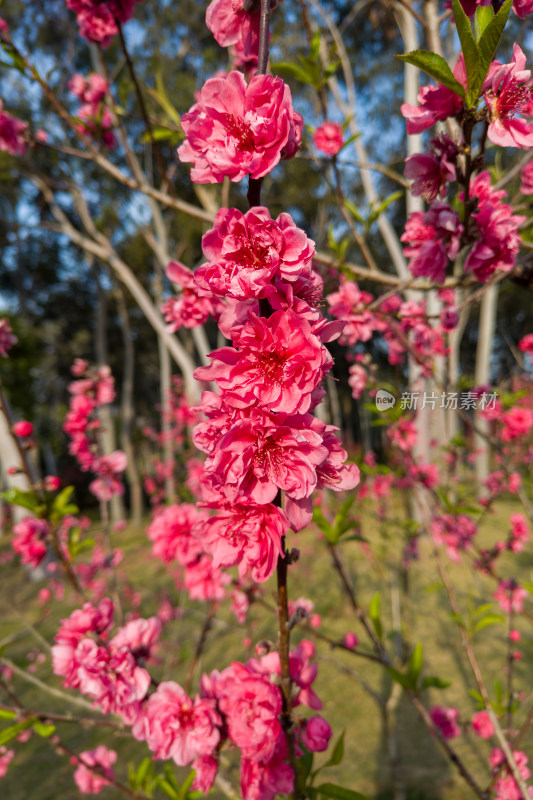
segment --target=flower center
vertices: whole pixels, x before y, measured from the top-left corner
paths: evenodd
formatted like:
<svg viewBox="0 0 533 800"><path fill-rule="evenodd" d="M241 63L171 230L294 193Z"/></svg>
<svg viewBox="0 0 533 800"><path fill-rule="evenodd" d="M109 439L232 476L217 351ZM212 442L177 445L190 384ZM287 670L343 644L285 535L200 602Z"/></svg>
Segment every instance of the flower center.
<svg viewBox="0 0 533 800"><path fill-rule="evenodd" d="M280 384L283 380L283 375L285 363L285 354L277 351L271 352L264 352L257 355L258 366L262 373L264 380L271 383L274 382Z"/></svg>
<svg viewBox="0 0 533 800"><path fill-rule="evenodd" d="M227 133L237 140L237 149L241 151L246 151L250 152L254 150L255 145L253 132L250 126L241 119L236 118L230 114L226 114L225 117Z"/></svg>

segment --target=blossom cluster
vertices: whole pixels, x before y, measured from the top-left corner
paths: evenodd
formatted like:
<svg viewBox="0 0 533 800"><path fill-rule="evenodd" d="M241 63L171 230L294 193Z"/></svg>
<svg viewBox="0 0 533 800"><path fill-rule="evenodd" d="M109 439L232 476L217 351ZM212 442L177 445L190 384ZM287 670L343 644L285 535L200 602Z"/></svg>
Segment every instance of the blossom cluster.
<svg viewBox="0 0 533 800"><path fill-rule="evenodd" d="M70 384L69 389L71 395L70 406L63 428L70 438L69 452L74 455L82 471L92 471L96 476L89 486L92 493L101 501L109 501L113 495L122 494L124 490L121 476L127 465L127 458L120 449L106 455L101 454L97 436L101 425L97 415L98 408L113 401L114 397L114 382L109 366L103 366L91 371L87 362L77 358L71 371L78 379Z"/></svg>
<svg viewBox="0 0 533 800"><path fill-rule="evenodd" d="M6 151L11 155L23 155L26 150L26 132L28 128L28 124L3 110L3 103L0 98L0 151Z"/></svg>
<svg viewBox="0 0 533 800"><path fill-rule="evenodd" d="M131 620L119 629L113 637L109 638L113 623L114 608L111 600L104 597L97 606L87 603L64 620L55 638L55 645L51 648L54 673L63 677L65 687L75 688L93 700L93 704L105 714L112 713L120 714L127 724L133 724L142 712L142 701L146 696L151 680L149 673L143 666L150 657L152 649L158 641L161 631L161 621L157 618Z"/></svg>
<svg viewBox="0 0 533 800"><path fill-rule="evenodd" d="M0 318L0 356L7 358L8 356L8 351L17 343L18 339L13 333L8 319L4 317L5 318Z"/></svg>
<svg viewBox="0 0 533 800"><path fill-rule="evenodd" d="M104 77L97 73L93 73L87 77L77 73L71 79L68 84L70 92L79 99L82 104L75 114L76 118L80 121L76 128L82 133L101 141L108 149L112 149L117 145L113 129L113 121L111 113L104 103L109 91L108 84Z"/></svg>
<svg viewBox="0 0 533 800"><path fill-rule="evenodd" d="M114 777L112 766L117 761L117 755L116 751L108 749L104 745L100 745L94 750L81 752L76 761L78 765L74 773L74 780L81 794L98 794Z"/></svg>
<svg viewBox="0 0 533 800"><path fill-rule="evenodd" d="M478 280L486 283L496 270L510 271L515 265L520 243L519 228L526 218L512 213L511 207L501 201L507 193L491 188L489 171L475 175L470 182L468 201L461 193L457 199L465 203L464 225L460 220L458 213L444 201L450 183L457 180L465 183L465 177L458 166L458 157L466 151L464 142L454 140L444 133L430 140L430 147L427 153L410 156L406 161L405 176L413 181L411 192L424 197L430 204L428 211L411 213L401 238L406 244L404 254L410 259L409 268L415 277L424 276L443 284L448 267L463 246L469 247L464 266L465 272L471 271ZM507 65L493 60L482 87L483 108L478 115L485 123L488 138L497 146L528 148L533 146L533 100L531 92L531 71L526 69L526 58L520 47L515 43L511 62ZM464 111L463 101L454 91L442 85L421 87L418 97L419 106L403 104L401 110L407 121L407 134L419 133L451 117L460 118ZM464 61L462 54L454 70L454 77L466 88L467 83ZM522 188L528 194L531 169L523 171Z"/></svg>
<svg viewBox="0 0 533 800"><path fill-rule="evenodd" d="M219 751L226 743L235 745L241 751L241 787L244 800L272 800L278 792L292 792L294 776L286 762L286 740L281 723L282 695L277 676L281 675L279 654L274 650L244 663L234 662L222 671L202 675L199 693L192 699L178 683L167 681L154 685L146 668L161 634L161 621L157 618L131 620L112 634L114 610L112 600L105 598L96 606L88 602L61 623L52 651L54 673L63 677L65 687L76 688L91 699L102 712L120 714L137 739L145 741L158 759L172 759L180 766L191 764L197 772L194 788L207 792L213 784L217 772ZM313 660L315 650L313 642L303 640L290 654L290 672L293 683L293 707L306 706L314 711L323 707L313 688L318 669ZM98 792L111 776L116 754L103 748L81 753L75 779L81 792ZM296 731L299 750L323 751L327 748L331 733L328 723L316 714L309 719L298 719Z"/></svg>
<svg viewBox="0 0 533 800"><path fill-rule="evenodd" d="M133 736L146 741L156 758L171 759L181 766L191 763L196 772L194 788L207 792L213 784L218 766L218 753L226 743L235 745L241 751L241 789L243 800L271 800L279 793L291 793L295 778L286 762L286 742L280 719L282 704L281 690L272 677L281 674L278 652L271 652L259 658L250 659L246 664L235 662L221 672L216 671L202 676L199 694L192 700L178 683L170 681L161 683L145 703L143 713L133 727ZM290 655L290 669L295 688L293 705L306 705L313 709L321 709L321 703L311 687L317 673L317 665L310 662L314 654L314 645L305 639ZM301 720L298 727L298 739L308 750L325 751L332 731L325 720L316 715L308 720Z"/></svg>
<svg viewBox="0 0 533 800"><path fill-rule="evenodd" d="M108 46L119 30L118 26L123 24L133 17L135 4L141 0L66 0L67 7L76 13L81 36L104 47Z"/></svg>
<svg viewBox="0 0 533 800"><path fill-rule="evenodd" d="M375 299L373 295L360 289L357 283L342 276L338 290L327 295L329 314L344 324L340 343L352 348L371 340L374 334L380 335L387 347L387 357L390 365L400 364L410 350L414 355L426 375L432 375L434 356L446 354L446 334L457 325L454 291L442 290L438 293L444 307L440 323L434 326L429 323L425 301L404 301L399 294L387 295L383 301ZM349 369L350 375L349 382L354 398L360 397L366 386L371 382L369 373L362 364L364 356L359 352ZM349 359L355 357L349 353Z"/></svg>

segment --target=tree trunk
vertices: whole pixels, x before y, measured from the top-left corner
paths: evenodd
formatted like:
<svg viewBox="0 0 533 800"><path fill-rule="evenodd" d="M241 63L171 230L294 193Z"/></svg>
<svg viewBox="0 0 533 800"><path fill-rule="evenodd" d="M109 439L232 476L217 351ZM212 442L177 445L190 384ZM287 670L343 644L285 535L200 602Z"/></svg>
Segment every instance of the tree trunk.
<svg viewBox="0 0 533 800"><path fill-rule="evenodd" d="M498 292L498 285L493 285L488 288L484 294L481 301L476 354L475 382L476 386L486 385L490 383L490 365L494 332L496 320ZM475 464L477 495L481 497L486 494L487 490L484 484L490 472L490 445L486 438L489 433L489 425L486 420L476 417L476 427L479 432L474 433L474 444L476 453Z"/></svg>
<svg viewBox="0 0 533 800"><path fill-rule="evenodd" d="M99 367L108 365L107 328L107 315L108 302L107 293L102 289L97 268L95 266L94 273L97 286L98 299L95 323L95 347L97 364ZM98 409L98 415L101 425L99 433L100 444L104 455L108 455L116 449L116 439L110 404L105 404ZM124 518L124 506L121 495L113 495L110 501L110 511L111 521L115 523Z"/></svg>
<svg viewBox="0 0 533 800"><path fill-rule="evenodd" d="M133 403L134 375L135 364L133 343L126 304L122 288L118 285L116 291L117 304L124 344L124 368L121 403L121 430L120 435L121 447L125 453L128 460L126 473L128 481L130 500L130 511L133 522L138 526L142 525L143 505L143 496L141 479L137 467L136 455L131 436L134 422L134 407Z"/></svg>

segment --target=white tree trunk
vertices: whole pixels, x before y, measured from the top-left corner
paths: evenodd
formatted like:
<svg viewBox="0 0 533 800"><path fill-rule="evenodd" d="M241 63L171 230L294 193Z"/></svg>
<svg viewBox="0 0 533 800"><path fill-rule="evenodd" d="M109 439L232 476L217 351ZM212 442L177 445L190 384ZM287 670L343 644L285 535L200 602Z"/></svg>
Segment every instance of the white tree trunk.
<svg viewBox="0 0 533 800"><path fill-rule="evenodd" d="M490 381L490 371L493 341L497 312L498 284L488 287L481 300L476 356L475 380L476 386L487 385ZM479 432L474 433L474 445L477 452L475 462L476 482L478 497L482 497L487 492L484 483L490 472L490 445L485 437L489 435L489 425L487 421L476 417L476 427Z"/></svg>

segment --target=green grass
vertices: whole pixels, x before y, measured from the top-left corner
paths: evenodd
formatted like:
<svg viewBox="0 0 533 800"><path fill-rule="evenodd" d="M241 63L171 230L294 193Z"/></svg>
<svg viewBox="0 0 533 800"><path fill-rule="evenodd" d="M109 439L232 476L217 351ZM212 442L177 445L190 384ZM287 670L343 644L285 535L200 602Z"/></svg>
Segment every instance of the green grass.
<svg viewBox="0 0 533 800"><path fill-rule="evenodd" d="M360 791L374 800L392 800L390 769L382 716L378 704L364 686L387 699L392 687L391 679L381 666L317 641L319 672L315 687L324 704L323 714L333 727L335 738L345 730L345 755L341 764L322 773L319 779ZM436 571L430 542L421 545L421 558L410 567L408 595L400 591L402 631L410 649L419 641L424 649L424 672L453 682L446 690L431 689L421 694L425 705L458 706L465 724L477 708L467 689L476 687L465 658L457 625L450 617L447 597ZM163 595L182 608L181 616L165 627L165 638L152 671L157 679L184 681L206 609L178 592L167 570L150 556L145 532L131 527L113 539L125 552L120 571L142 596L142 616L154 614ZM407 800L465 800L474 796L441 751L406 697L401 695L393 716L400 767ZM14 564L0 566L0 641L8 643L2 655L25 668L30 650L47 652L35 636L35 630L51 644L60 620L76 606L75 599L68 591L64 601L52 603L49 615L37 608L36 596L43 583L32 581L26 572ZM321 631L335 640L349 630L356 632L364 649L369 647L340 585L321 535L314 529L290 537L290 546L300 547L301 559L289 572L289 597L310 597L322 619ZM369 556L357 541L339 545L360 605L366 608L374 592L381 591L383 629L388 650L394 646L390 589L401 549L398 533L390 526L378 525L373 514L364 514L361 529L377 557ZM15 743L16 756L0 786L1 800L72 800L78 796L68 758L56 753L50 741L33 735L28 743ZM199 670L221 669L233 660L245 660L253 654L253 644L261 639L276 640L276 617L255 604L245 625L240 627L224 603L210 632ZM146 747L130 738L127 731L106 732L94 727L58 723L57 732L75 753L103 743L119 751L117 777L126 783L128 761L138 764L147 753ZM506 625L498 624L477 633L473 646L491 692L496 678L505 684ZM472 570L467 559L456 565L444 558L465 615L469 598L474 607L490 602L496 583ZM489 782L487 759L494 742L485 742L469 733L451 743L484 789ZM75 710L66 699L56 700L15 676L12 687L24 705L31 710L61 713ZM511 500L500 503L495 513L486 519L479 537L484 545L504 536L510 513L520 510ZM519 647L524 656L515 669L515 686L526 693L533 654L533 638L524 619L515 623L524 635ZM533 558L530 550L516 557L504 556L499 568L504 575L531 581ZM48 659L34 673L44 684L61 688ZM238 760L236 752L226 753L225 776L238 788ZM274 580L264 587L264 599L273 606ZM532 732L520 746L527 753L533 752ZM106 788L101 797L119 797L117 790ZM292 635L295 643L305 635L298 627ZM317 754L315 764L325 763L328 754ZM313 713L300 706L296 712L307 716ZM175 768L180 781L188 771ZM245 646L245 636L252 640L252 648ZM212 797L223 797L216 789Z"/></svg>

